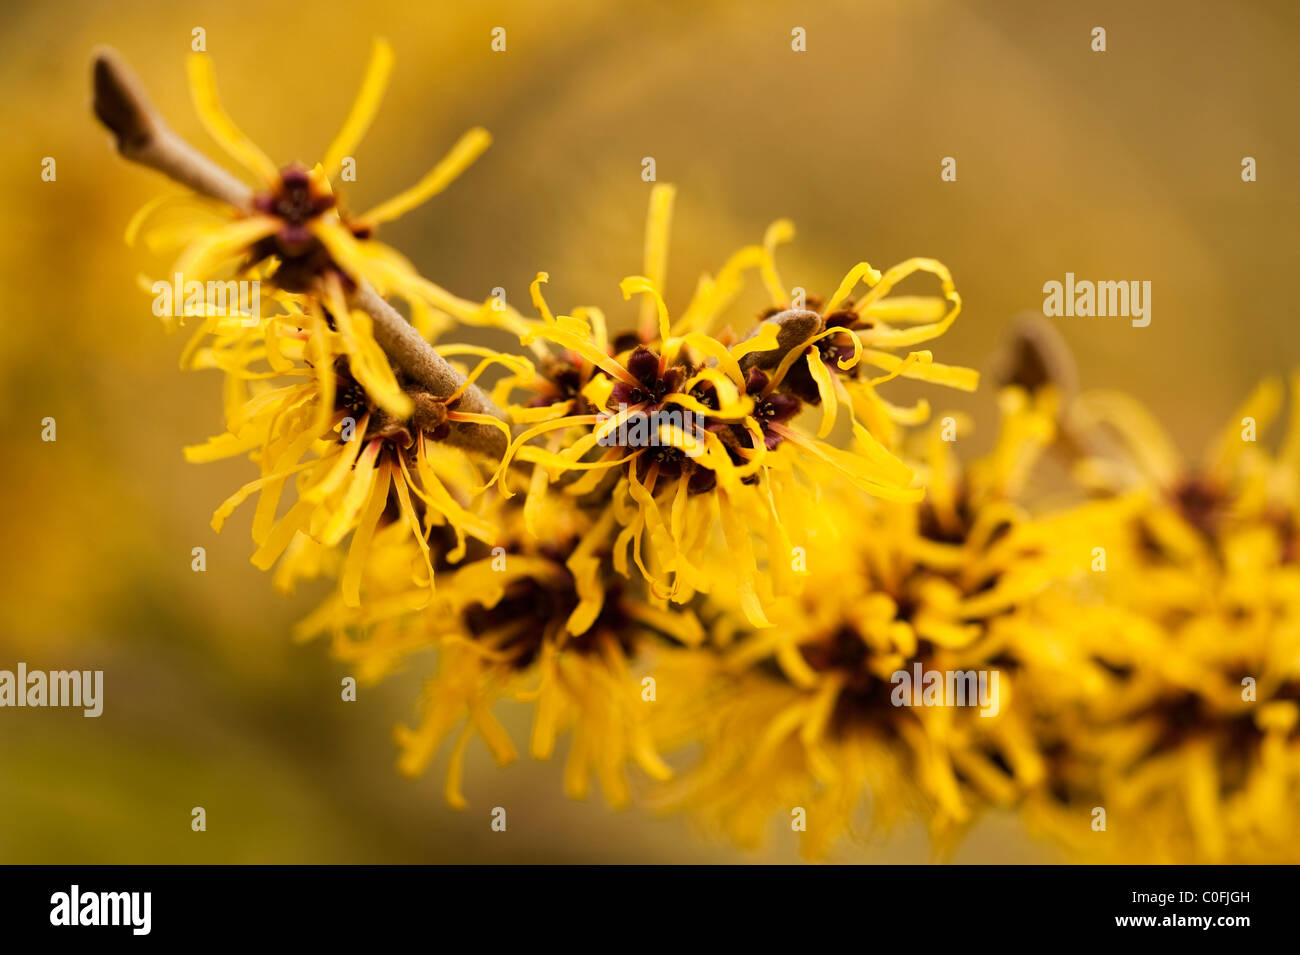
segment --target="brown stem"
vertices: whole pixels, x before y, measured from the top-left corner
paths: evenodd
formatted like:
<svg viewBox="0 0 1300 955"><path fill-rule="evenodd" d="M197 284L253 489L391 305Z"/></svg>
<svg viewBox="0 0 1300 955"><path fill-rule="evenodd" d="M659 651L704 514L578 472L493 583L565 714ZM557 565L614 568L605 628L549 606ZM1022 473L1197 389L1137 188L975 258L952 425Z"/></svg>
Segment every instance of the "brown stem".
<svg viewBox="0 0 1300 955"><path fill-rule="evenodd" d="M126 159L156 170L201 194L243 210L250 209L253 195L251 188L205 156L173 132L153 106L138 79L114 49L100 46L95 52L93 71L94 111L99 120L115 135L118 152Z"/></svg>
<svg viewBox="0 0 1300 955"><path fill-rule="evenodd" d="M446 362L409 322L378 294L368 282L361 280L351 302L373 318L375 339L392 361L412 379L438 397L446 397L459 389L465 380L460 373ZM474 423L451 422L451 441L470 450L475 450L489 456L500 458L506 450L505 432L496 427ZM470 385L452 410L488 415L504 419L504 415L480 388Z"/></svg>
<svg viewBox="0 0 1300 955"><path fill-rule="evenodd" d="M150 102L141 83L115 50L102 46L95 51L93 70L94 114L115 135L118 151L124 158L153 169L200 194L244 211L252 208L253 190L175 134ZM465 378L443 359L396 310L362 279L352 301L373 319L375 339L396 367L438 397L447 397L462 387ZM487 425L454 422L448 440L460 447L499 458L505 452L506 440L502 430ZM478 386L470 385L454 409L506 419L504 414Z"/></svg>

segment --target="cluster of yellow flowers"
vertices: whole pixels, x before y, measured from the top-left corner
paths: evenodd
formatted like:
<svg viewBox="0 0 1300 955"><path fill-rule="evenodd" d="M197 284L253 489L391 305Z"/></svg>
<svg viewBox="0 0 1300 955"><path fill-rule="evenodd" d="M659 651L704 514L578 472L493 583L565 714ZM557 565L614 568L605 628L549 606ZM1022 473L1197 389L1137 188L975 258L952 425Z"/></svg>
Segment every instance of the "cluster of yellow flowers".
<svg viewBox="0 0 1300 955"><path fill-rule="evenodd" d="M879 388L896 377L972 391L979 377L920 348L948 331L962 304L946 266L914 258L881 272L861 261L827 297L792 300L776 270L776 248L794 234L785 220L730 257L676 312L663 299L673 188L652 188L642 273L620 283L640 307L631 331L614 333L597 307L555 314L535 276L529 316L494 300L469 302L430 282L374 231L444 189L490 142L473 129L419 184L360 217L345 213L335 192L339 171L372 121L393 59L378 41L358 101L320 165L277 168L223 112L207 54L192 55L189 81L205 128L257 183L251 190L167 150L167 132L108 53L97 64L97 110L126 155L171 173L194 193L152 201L128 227L128 239L176 256L173 271L188 280L257 281L263 290L255 316L191 305L195 328L181 363L224 373L225 432L185 451L194 462L242 454L259 472L215 511L214 530L252 496L253 560L283 591L310 577L333 580L331 596L299 626L298 637L324 636L366 683L437 651L414 725L397 730L401 770L419 774L448 743L447 800L461 807L463 755L477 736L503 764L517 752L496 708L507 699L532 704L531 755L546 759L567 736L566 793L582 798L594 779L614 806L640 790L647 805L688 814L746 846L792 815L809 855L824 855L841 836L902 817L920 817L945 847L986 807L1011 808L1076 851L1104 858L1295 859L1300 816L1300 433L1295 413L1280 452L1268 456L1254 439L1281 404L1280 385L1266 382L1202 466L1183 465L1145 411L1117 394L1070 394L1047 374L1011 374L999 393L1002 423L991 452L962 462L952 450L971 428L966 418L889 402ZM518 337L519 354L441 340L466 324ZM1029 493L1030 477L1049 453L1068 465L1050 497ZM954 705L942 683L951 674L978 676L980 705ZM772 303L760 316L734 314L740 293L756 281ZM904 280L930 278L939 288L925 295L895 293Z"/></svg>

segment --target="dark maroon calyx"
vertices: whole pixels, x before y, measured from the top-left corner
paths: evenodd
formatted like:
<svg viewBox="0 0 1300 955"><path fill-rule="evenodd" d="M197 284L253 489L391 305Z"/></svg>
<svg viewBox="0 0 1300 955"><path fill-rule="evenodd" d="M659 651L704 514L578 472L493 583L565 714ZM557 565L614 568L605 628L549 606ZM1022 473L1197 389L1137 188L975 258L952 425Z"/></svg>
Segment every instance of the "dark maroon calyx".
<svg viewBox="0 0 1300 955"><path fill-rule="evenodd" d="M348 361L345 356L340 356L334 361L335 381L335 399L334 406L336 411L345 411L358 420L371 412L374 408L364 388L351 373Z"/></svg>
<svg viewBox="0 0 1300 955"><path fill-rule="evenodd" d="M635 465L639 481L644 484L648 481L650 472L653 467L657 480L676 480L686 471L695 467L691 461L680 448L662 445L648 447L636 457Z"/></svg>
<svg viewBox="0 0 1300 955"><path fill-rule="evenodd" d="M566 401L576 401L573 413L585 413L592 406L581 393L584 382L580 360L570 353L559 356L549 356L544 360L541 368L542 380L537 390L537 394L528 402L528 407L544 407Z"/></svg>
<svg viewBox="0 0 1300 955"><path fill-rule="evenodd" d="M700 381L691 390L690 395L707 408L717 411L720 407L720 400L718 396L716 386L710 381Z"/></svg>
<svg viewBox="0 0 1300 955"><path fill-rule="evenodd" d="M782 423L792 417L799 411L801 404L795 397L774 393L756 402L753 414L763 432L766 448L770 451L775 449L783 439L770 425Z"/></svg>
<svg viewBox="0 0 1300 955"><path fill-rule="evenodd" d="M767 387L770 380L768 375L763 370L756 368L752 368L748 373L745 380L745 393L752 396L758 395Z"/></svg>
<svg viewBox="0 0 1300 955"><path fill-rule="evenodd" d="M854 329L871 327L871 322L860 318L857 313L849 309L841 309L824 318L823 323L825 328L834 328Z"/></svg>
<svg viewBox="0 0 1300 955"><path fill-rule="evenodd" d="M852 311L838 311L824 319L824 325L827 330L834 328L842 329L843 334L832 334L820 339L811 347L817 348L822 361L834 371L850 375L856 375L857 367L847 370L840 369L839 362L851 359L855 351L853 341L846 341L855 329L871 327L872 323L863 321Z"/></svg>
<svg viewBox="0 0 1300 955"><path fill-rule="evenodd" d="M850 360L854 353L854 345L848 338L853 329L870 327L871 322L864 322L852 311L837 311L824 319L825 328L838 328L842 330L841 334L827 335L809 346L808 350L816 350L823 364L835 374L856 379L860 365L848 369L840 369L840 362ZM805 360L797 360L791 365L781 384L782 391L796 397L801 401L815 406L821 403L821 393Z"/></svg>
<svg viewBox="0 0 1300 955"><path fill-rule="evenodd" d="M774 450L783 439L769 426L782 423L796 415L801 408L802 402L796 397L775 391L766 395L762 394L769 384L769 376L760 369L752 368L746 378L746 392L754 401L752 416L759 425L763 432L767 449Z"/></svg>
<svg viewBox="0 0 1300 955"><path fill-rule="evenodd" d="M582 386L581 373L577 364L571 360L563 359L557 361L547 369L546 374L548 379L560 393L568 397L575 397L579 392Z"/></svg>
<svg viewBox="0 0 1300 955"><path fill-rule="evenodd" d="M660 365L660 357L649 349L643 346L638 346L631 354L626 363L626 367L630 374L639 381L647 385L651 384L659 377Z"/></svg>
<svg viewBox="0 0 1300 955"><path fill-rule="evenodd" d="M494 648L509 655L509 665L517 669L524 669L537 659L550 633L571 614L579 600L572 577L563 575L545 582L531 578L518 579L507 585L503 597L491 607L475 602L465 609L462 618L471 635L478 638L505 630L508 635ZM565 642L565 651L586 655L601 652L604 638L613 638L625 653L632 653L636 629L623 607L621 583L612 583L606 587L602 608L593 624L581 634L571 635Z"/></svg>
<svg viewBox="0 0 1300 955"><path fill-rule="evenodd" d="M287 225L301 226L335 206L336 198L332 193L317 188L307 170L297 164L282 169L280 181L270 192L255 197L254 204L258 211L282 219Z"/></svg>
<svg viewBox="0 0 1300 955"><path fill-rule="evenodd" d="M301 258L313 252L317 244L308 227L309 222L336 206L336 197L326 189L322 189L303 166L294 164L281 170L279 182L268 192L257 195L252 202L256 211L279 219L284 224L274 237L275 252L286 258Z"/></svg>
<svg viewBox="0 0 1300 955"><path fill-rule="evenodd" d="M622 406L631 407L645 405L647 411L653 411L661 407L666 396L676 392L683 379L683 369L675 367L660 370L660 356L643 346L635 349L629 357L625 366L635 382L620 381L615 384L606 405L607 410L616 411Z"/></svg>
<svg viewBox="0 0 1300 955"><path fill-rule="evenodd" d="M1227 508L1227 496L1225 488L1215 480L1204 475L1193 474L1180 481L1170 492L1173 504L1185 521L1210 540L1215 540Z"/></svg>
<svg viewBox="0 0 1300 955"><path fill-rule="evenodd" d="M842 675L845 681L845 688L852 691L861 690L873 679L867 667L869 654L867 645L853 629L847 626L841 628L825 640L803 644L799 647L801 655L811 668L819 672L832 672Z"/></svg>

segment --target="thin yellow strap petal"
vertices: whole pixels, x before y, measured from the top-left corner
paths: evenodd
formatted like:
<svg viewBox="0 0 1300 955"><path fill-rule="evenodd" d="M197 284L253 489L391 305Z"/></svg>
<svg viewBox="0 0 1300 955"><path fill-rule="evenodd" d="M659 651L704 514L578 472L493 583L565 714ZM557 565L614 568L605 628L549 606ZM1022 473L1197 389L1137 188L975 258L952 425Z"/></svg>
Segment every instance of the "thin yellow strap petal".
<svg viewBox="0 0 1300 955"><path fill-rule="evenodd" d="M807 451L838 470L855 486L875 496L891 501L910 502L920 501L924 496L924 488L903 486L882 482L890 479L884 468L874 462L826 443L809 438L786 426L774 423L768 427L788 441Z"/></svg>
<svg viewBox="0 0 1300 955"><path fill-rule="evenodd" d="M655 339L654 319L657 313L658 321L658 338L666 343L671 335L671 329L667 307L656 284L645 276L631 276L626 278L619 285L625 299L630 299L633 294L639 292L648 295L652 305L649 322L643 321L640 327L642 341L651 341Z"/></svg>
<svg viewBox="0 0 1300 955"><path fill-rule="evenodd" d="M783 382L786 375L797 360L803 355L808 347L823 339L843 333L843 329L837 326L832 326L810 336L800 345L790 349L770 374L768 382L762 394L771 394ZM846 370L857 364L860 358L861 348L855 338L849 337L855 353L847 360L837 358L837 366L842 370Z"/></svg>
<svg viewBox="0 0 1300 955"><path fill-rule="evenodd" d="M507 448L502 460L488 485L489 487L503 477L510 462L524 445L528 441L540 434L561 428L571 427L576 425L587 426L598 424L600 418L596 415L584 415L558 419L537 425L520 433ZM512 497L514 493L509 491L505 481L501 481L501 495L506 498Z"/></svg>
<svg viewBox="0 0 1300 955"><path fill-rule="evenodd" d="M790 241L796 235L793 223L787 219L781 219L772 223L766 231L763 239L764 261L761 267L762 280L775 306L788 303L788 293L783 286L775 265L775 249L778 244Z"/></svg>
<svg viewBox="0 0 1300 955"><path fill-rule="evenodd" d="M765 262L766 253L760 246L746 246L731 256L718 273L715 280L707 276L701 277L692 300L674 326L674 334L679 334L683 330L707 331L717 317L735 297L743 286L741 275L748 268L762 268Z"/></svg>
<svg viewBox="0 0 1300 955"><path fill-rule="evenodd" d="M1161 487L1172 487L1180 475L1183 463L1182 457L1173 442L1153 415L1141 404L1123 393L1110 391L1093 391L1080 396L1076 403L1079 426L1085 430L1100 427L1109 427L1124 443L1143 474Z"/></svg>
<svg viewBox="0 0 1300 955"><path fill-rule="evenodd" d="M475 705L470 708L474 724L479 729L480 735L487 745L498 765L506 764L516 759L516 750L506 731L485 705Z"/></svg>
<svg viewBox="0 0 1300 955"><path fill-rule="evenodd" d="M903 374L916 365L929 365L933 359L932 353L927 350L910 352L895 366L885 374L871 379L870 383L873 387L893 380Z"/></svg>
<svg viewBox="0 0 1300 955"><path fill-rule="evenodd" d="M688 346L716 361L719 369L738 386L744 385L745 379L736 357L725 345L707 334L692 332L682 337L681 341Z"/></svg>
<svg viewBox="0 0 1300 955"><path fill-rule="evenodd" d="M401 455L397 455L401 476L396 472L392 473L392 486L397 495L401 515L410 529L420 551L428 576L428 586L432 592L435 587L435 572L429 546L419 519L414 508L409 491L413 484L411 476Z"/></svg>
<svg viewBox="0 0 1300 955"><path fill-rule="evenodd" d="M573 309L573 317L586 322L591 329L591 336L595 345L603 350L608 350L608 339L606 321L602 310L593 306L580 306Z"/></svg>
<svg viewBox="0 0 1300 955"><path fill-rule="evenodd" d="M846 301L858 282L865 279L868 285L874 285L881 280L881 273L873 268L868 262L863 261L854 266L845 276L834 294L824 308L823 315L829 315L836 311L842 303Z"/></svg>
<svg viewBox="0 0 1300 955"><path fill-rule="evenodd" d="M872 307L892 290L895 285L916 272L925 272L935 275L941 282L944 297L950 304L950 310L939 321L915 327L909 330L900 330L882 327L858 332L865 346L875 345L887 348L909 347L939 337L947 331L961 311L961 298L956 290L950 271L939 261L927 258L912 258L890 268L854 308L859 316L865 315Z"/></svg>
<svg viewBox="0 0 1300 955"><path fill-rule="evenodd" d="M764 321L759 326L756 332L750 337L734 345L729 349L731 356L737 360L753 352L773 350L778 347L780 327L776 322Z"/></svg>
<svg viewBox="0 0 1300 955"><path fill-rule="evenodd" d="M893 323L927 323L939 320L947 312L948 304L945 299L933 296L907 296L899 295L872 302L859 312L863 318Z"/></svg>
<svg viewBox="0 0 1300 955"><path fill-rule="evenodd" d="M1282 384L1277 378L1268 378L1258 384L1243 404L1237 408L1228 426L1218 435L1204 456L1212 472L1227 475L1246 446L1241 437L1243 422L1248 418L1253 420L1257 429L1261 431L1268 427L1281 408L1284 396Z"/></svg>
<svg viewBox="0 0 1300 955"><path fill-rule="evenodd" d="M242 502L255 491L283 480L314 465L316 461L310 461L292 467L280 472L270 474L245 484L222 503L213 515L210 524L215 532L220 533L225 521Z"/></svg>
<svg viewBox="0 0 1300 955"><path fill-rule="evenodd" d="M508 443L513 436L511 429L507 423L493 415L456 411L448 411L448 420L463 423L470 423L498 428L502 431Z"/></svg>
<svg viewBox="0 0 1300 955"><path fill-rule="evenodd" d="M1300 471L1300 369L1296 369L1290 376L1290 416L1287 431L1278 455L1278 464L1287 478L1293 482Z"/></svg>
<svg viewBox="0 0 1300 955"><path fill-rule="evenodd" d="M201 445L193 445L183 448L184 458L191 463L206 463L246 452L260 445L263 439L262 434L250 429L237 434L225 433L213 437Z"/></svg>
<svg viewBox="0 0 1300 955"><path fill-rule="evenodd" d="M454 809L465 809L468 804L462 792L462 787L464 760L467 747L472 737L473 723L467 723L458 738L450 754L444 793L447 804Z"/></svg>
<svg viewBox="0 0 1300 955"><path fill-rule="evenodd" d="M663 288L666 276L670 227L676 190L672 184L658 184L651 190L644 242L644 275L658 288ZM653 327L656 315L654 303L649 298L641 302L640 323L642 328Z"/></svg>
<svg viewBox="0 0 1300 955"><path fill-rule="evenodd" d="M543 319L548 324L556 324L555 317L549 308L541 291L540 286L549 282L549 273L540 270L529 287L531 301Z"/></svg>
<svg viewBox="0 0 1300 955"><path fill-rule="evenodd" d="M173 267L175 273L179 273L186 282L192 281L203 282L224 266L228 266L239 259L260 240L276 231L280 224L274 218L266 216L254 216L236 220L221 228L207 233L194 240L181 254Z"/></svg>
<svg viewBox="0 0 1300 955"><path fill-rule="evenodd" d="M838 405L834 384L829 371L821 360L820 353L816 350L810 350L806 356L807 365L818 390L822 407L822 419L816 436L824 439L833 428L836 420Z"/></svg>
<svg viewBox="0 0 1300 955"><path fill-rule="evenodd" d="M477 126L463 134L447 155L414 186L391 198L361 217L359 222L364 225L373 226L394 220L438 194L471 165L491 144L492 138L486 129Z"/></svg>
<svg viewBox="0 0 1300 955"><path fill-rule="evenodd" d="M364 136L375 116L386 88L393 64L393 55L391 47L385 39L376 37L373 42L371 56L360 90L342 127L326 151L322 166L327 176L332 179L337 173L344 159L351 154Z"/></svg>
<svg viewBox="0 0 1300 955"><path fill-rule="evenodd" d="M773 625L766 615L756 589L756 579L759 573L749 532L726 492L717 496L718 512L725 542L735 561L737 577L736 586L742 609L750 623L756 628L767 628Z"/></svg>
<svg viewBox="0 0 1300 955"><path fill-rule="evenodd" d="M863 361L891 372L894 376L914 379L957 388L964 391L974 391L978 386L980 376L978 371L961 366L946 365L928 360L921 364L907 364L904 359L888 352L871 349L863 349ZM879 383L879 379L875 379L872 384Z"/></svg>
<svg viewBox="0 0 1300 955"><path fill-rule="evenodd" d="M521 335L521 344L527 346L537 338L546 339L576 352L589 362L599 367L613 378L631 384L637 384L637 380L615 359L602 351L590 342L558 327L538 326L534 325L525 335Z"/></svg>
<svg viewBox="0 0 1300 955"><path fill-rule="evenodd" d="M250 140L241 132L222 107L217 88L215 70L210 56L205 53L190 53L187 64L191 91L196 110L205 128L217 143L234 159L258 177L264 185L270 186L279 181L279 171L273 162Z"/></svg>
<svg viewBox="0 0 1300 955"><path fill-rule="evenodd" d="M345 561L341 584L341 593L346 607L360 607L360 585L366 559L379 520L387 503L391 477L391 466L385 457L380 460L374 482L352 539Z"/></svg>

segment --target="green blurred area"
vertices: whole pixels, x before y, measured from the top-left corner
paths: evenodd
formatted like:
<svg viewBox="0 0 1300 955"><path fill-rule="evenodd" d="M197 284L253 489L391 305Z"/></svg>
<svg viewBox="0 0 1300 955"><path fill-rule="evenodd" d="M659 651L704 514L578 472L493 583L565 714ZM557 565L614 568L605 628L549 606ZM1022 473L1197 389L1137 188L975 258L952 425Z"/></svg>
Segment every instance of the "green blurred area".
<svg viewBox="0 0 1300 955"><path fill-rule="evenodd" d="M1300 356L1289 286L1297 246L1296 5L1287 3L1091 3L1086 8L1030 2L650 3L168 3L9 3L0 14L0 122L6 130L0 268L5 293L0 362L7 445L0 490L6 511L0 560L0 667L105 669L106 705L99 720L57 710L0 710L0 862L785 861L798 857L777 820L766 852L743 855L693 836L682 823L563 799L558 762L495 768L481 746L469 753L465 813L442 804L442 761L416 783L394 773L391 726L412 717L419 672L339 701L340 669L321 646L293 646L287 630L320 593L281 597L249 562L248 513L238 513L219 537L207 526L213 507L251 475L247 461L187 466L179 450L221 430L219 379L176 369L181 337L165 335L134 277L156 263L122 243L123 227L140 204L172 186L119 160L89 112L89 60L98 42L121 49L178 132L212 153L188 101L183 69L193 27L205 28L229 112L276 160L316 160L347 111L375 34L389 37L399 58L383 111L360 150L349 205L361 210L416 180L467 126L487 125L496 144L457 184L383 233L430 278L471 299L500 286L521 307L536 270L549 270L552 305L599 304L619 323L632 319L617 280L638 270L648 186L640 177L643 156L679 188L668 281L669 306L683 304L699 277L782 215L794 219L800 235L779 257L785 283L827 293L860 258L882 267L916 254L940 258L954 271L966 310L935 348L936 360L984 367L1017 311L1040 309L1043 282L1064 276L1152 281L1153 323L1143 330L1116 319L1060 319L1088 386L1123 388L1150 405L1189 452L1198 451L1260 375L1285 372ZM1051 861L1053 849L1030 842L1011 817L983 822L955 858L973 861ZM927 862L930 852L911 829L845 859ZM972 398L930 394L935 404L972 411L986 439L995 419L990 389ZM489 831L490 808L508 807L507 833ZM1258 158L1259 182L1240 181L1241 157ZM208 832L190 832L190 807L207 808ZM958 182L939 181L941 157L957 158ZM1089 31L1106 27L1109 51L1090 52ZM207 573L191 572L191 547L207 547ZM508 52L490 51L490 30L506 27ZM58 442L39 440L43 417L57 419ZM793 27L807 29L807 53L790 51ZM57 159L57 182L40 181L44 156ZM505 708L520 738L525 710Z"/></svg>

